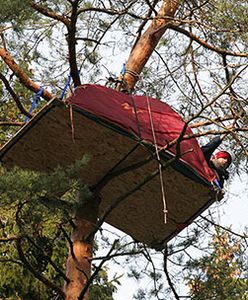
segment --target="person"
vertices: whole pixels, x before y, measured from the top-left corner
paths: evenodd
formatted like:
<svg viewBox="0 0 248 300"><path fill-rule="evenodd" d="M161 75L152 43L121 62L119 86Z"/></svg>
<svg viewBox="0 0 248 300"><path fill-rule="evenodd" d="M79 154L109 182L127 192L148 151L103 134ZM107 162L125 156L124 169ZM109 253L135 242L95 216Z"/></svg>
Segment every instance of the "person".
<svg viewBox="0 0 248 300"><path fill-rule="evenodd" d="M225 151L220 151L216 153L213 156L213 153L218 147L222 142L222 141L226 135L227 134L219 136L218 136L205 145L201 147L202 150L205 158L210 168L213 169L216 174L217 178L217 182L216 183L219 188L223 188L224 184L224 181L228 179L229 177L229 173L227 169L230 165L232 161L232 158L229 152Z"/></svg>

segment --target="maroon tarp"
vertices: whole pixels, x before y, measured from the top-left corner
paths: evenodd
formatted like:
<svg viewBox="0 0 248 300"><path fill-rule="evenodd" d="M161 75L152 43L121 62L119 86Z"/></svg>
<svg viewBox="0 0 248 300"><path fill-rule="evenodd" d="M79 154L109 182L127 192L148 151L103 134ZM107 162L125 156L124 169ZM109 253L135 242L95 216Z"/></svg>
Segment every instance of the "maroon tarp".
<svg viewBox="0 0 248 300"><path fill-rule="evenodd" d="M103 86L97 85L83 85L76 88L74 94L67 99L69 104L72 104L90 113L99 118L106 120L130 133L139 137L143 140L154 144L154 139L151 124L152 119L156 142L159 147L165 147L170 142L178 138L183 129L185 124L182 119L170 106L165 103L153 98L149 98L145 96L132 96L124 94ZM181 153L184 153L181 159L185 163L191 166L197 173L210 182L212 182L215 176L212 170L209 168L197 141L194 137L180 142L181 148ZM175 146L166 150L171 153L176 154ZM188 127L185 133L187 135L192 135L192 130ZM151 109L148 109L148 102Z"/></svg>

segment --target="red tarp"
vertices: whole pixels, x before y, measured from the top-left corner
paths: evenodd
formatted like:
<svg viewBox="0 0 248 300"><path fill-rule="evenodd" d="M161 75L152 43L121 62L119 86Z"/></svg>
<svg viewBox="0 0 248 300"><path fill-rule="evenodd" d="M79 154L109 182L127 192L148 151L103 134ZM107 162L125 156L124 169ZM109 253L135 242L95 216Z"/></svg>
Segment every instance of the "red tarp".
<svg viewBox="0 0 248 300"><path fill-rule="evenodd" d="M96 117L103 119L125 130L126 131L139 137L146 142L154 143L153 133L151 127L151 118L155 134L156 142L159 147L165 147L170 142L178 138L183 129L185 124L181 117L167 104L156 99L145 96L132 96L118 92L106 87L98 85L83 85L76 88L72 96L67 99L68 103L76 106L90 113ZM185 153L181 159L185 163L191 166L197 173L210 182L212 182L215 175L208 165L205 159L197 141L194 137L187 140L183 140L180 144L181 153ZM192 130L188 127L184 135L193 135ZM167 150L171 153L176 154L175 146ZM151 117L149 113L148 104L150 105ZM136 109L137 114L135 114L134 104Z"/></svg>

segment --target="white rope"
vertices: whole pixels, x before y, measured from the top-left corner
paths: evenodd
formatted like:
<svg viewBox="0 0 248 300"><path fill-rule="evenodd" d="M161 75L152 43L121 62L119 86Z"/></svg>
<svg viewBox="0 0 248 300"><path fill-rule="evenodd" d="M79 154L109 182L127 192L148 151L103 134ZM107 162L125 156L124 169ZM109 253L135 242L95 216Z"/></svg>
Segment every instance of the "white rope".
<svg viewBox="0 0 248 300"><path fill-rule="evenodd" d="M162 168L162 163L160 157L156 139L154 127L153 123L151 110L149 98L150 97L146 96L148 110L149 114L150 122L153 138L154 143L155 147L156 154L158 162L159 169L160 183L162 196L163 206L164 219L164 223L167 224L167 214L168 212L166 203L166 199L164 189L163 179Z"/></svg>

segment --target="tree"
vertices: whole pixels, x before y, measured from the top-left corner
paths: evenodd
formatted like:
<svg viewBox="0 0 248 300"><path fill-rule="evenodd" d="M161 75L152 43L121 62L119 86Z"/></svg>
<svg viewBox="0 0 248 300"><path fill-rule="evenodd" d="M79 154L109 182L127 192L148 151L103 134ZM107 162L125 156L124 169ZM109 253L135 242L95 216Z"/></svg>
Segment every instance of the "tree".
<svg viewBox="0 0 248 300"><path fill-rule="evenodd" d="M188 283L191 295L193 299L247 299L247 288L248 284L247 279L247 262L240 242L237 238L233 239L228 232L216 228L216 232L209 246L211 252L198 259L189 262L188 271Z"/></svg>
<svg viewBox="0 0 248 300"><path fill-rule="evenodd" d="M56 294L62 299L64 294L61 288L68 279L64 271L64 265L67 252L67 242L71 242L68 235L74 228L73 215L79 204L74 201L76 192L80 188L81 197L89 198L89 191L78 180L78 172L85 163L85 159L75 165L65 170L59 168L49 176L43 173L38 173L16 169L7 173L1 168L0 188L1 192L1 229L0 250L1 274L0 295L6 299L49 299L55 298ZM109 283L105 266L102 266L92 279L93 283L90 288L90 299L106 299L113 300L112 295L116 288L118 281L114 279ZM56 197L56 191L68 190L62 197ZM93 245L96 252L97 245ZM97 268L96 264L93 269Z"/></svg>
<svg viewBox="0 0 248 300"><path fill-rule="evenodd" d="M0 139L4 142L12 136L18 126L22 126L24 116L30 117L33 111L28 111L28 106L42 85L42 98L46 101L61 93L69 75L72 79L74 87L78 86L83 78L84 82L98 82L106 69L111 68L107 61L110 52L115 53L117 48L123 50L133 46L126 64L125 74L116 81L120 89L130 93L136 88L135 93L143 93L170 100L170 104L174 106L195 131L195 136L204 136L226 132L231 133L228 148L233 149L236 159L236 167L241 166L247 155L247 129L246 68L247 24L246 15L247 7L242 0L238 6L235 1L191 1L133 1L106 1L86 2L77 0L53 1L48 2L27 0L23 1L16 0L1 2L1 42L0 54L3 61L0 70L2 104L0 113L2 130ZM84 257L91 257L93 249L92 245L93 239L87 240L97 217L98 195L93 195L92 207L85 203L78 207L72 241L78 248L82 260L77 266L71 252L68 261L68 267L70 282L67 289L74 293L71 299L81 292L86 283L91 271L90 259L85 261ZM74 282L73 278L81 278L77 289L69 286ZM234 124L234 129L227 129L230 122ZM122 39L118 40L118 31L122 32ZM79 269L84 268L85 279ZM143 79L138 81L142 75Z"/></svg>

